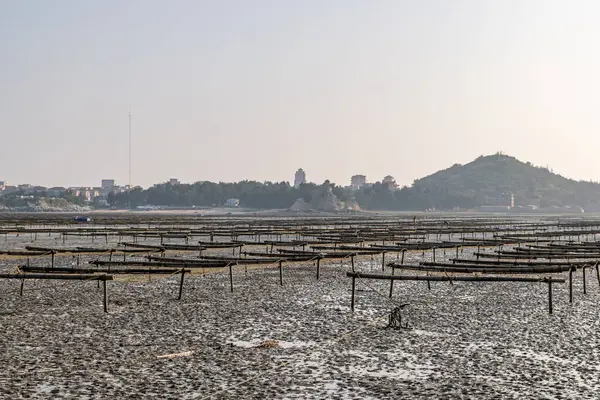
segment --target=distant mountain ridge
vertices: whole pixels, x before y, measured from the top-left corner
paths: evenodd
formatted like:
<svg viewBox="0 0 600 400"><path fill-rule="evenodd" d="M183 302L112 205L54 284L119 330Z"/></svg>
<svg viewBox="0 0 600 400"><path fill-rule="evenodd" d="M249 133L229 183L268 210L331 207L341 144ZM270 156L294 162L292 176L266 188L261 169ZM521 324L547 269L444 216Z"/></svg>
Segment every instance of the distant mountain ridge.
<svg viewBox="0 0 600 400"><path fill-rule="evenodd" d="M600 183L578 181L566 178L543 167L537 167L528 162L522 162L515 158L501 153L479 157L470 163L463 165L457 164L415 181L409 190L414 191L431 207L440 209L463 208L472 208L484 205L510 205L511 194L514 197L515 206L559 207L572 205L584 207L590 203L600 203Z"/></svg>

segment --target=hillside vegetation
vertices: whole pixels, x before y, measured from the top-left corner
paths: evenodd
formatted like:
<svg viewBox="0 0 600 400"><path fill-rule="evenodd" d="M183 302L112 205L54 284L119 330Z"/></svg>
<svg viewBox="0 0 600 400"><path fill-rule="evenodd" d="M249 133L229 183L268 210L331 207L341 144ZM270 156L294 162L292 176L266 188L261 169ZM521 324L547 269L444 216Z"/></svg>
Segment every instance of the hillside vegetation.
<svg viewBox="0 0 600 400"><path fill-rule="evenodd" d="M591 182L577 181L558 175L543 167L537 167L529 163L522 162L513 157L501 154L482 156L470 163L463 165L456 164L451 167L415 181L410 190L417 193L438 208L462 207L467 208L483 205L507 204L505 200L510 198L510 192L514 195L516 205L535 205L541 207L576 205L581 206L600 201L600 184Z"/></svg>

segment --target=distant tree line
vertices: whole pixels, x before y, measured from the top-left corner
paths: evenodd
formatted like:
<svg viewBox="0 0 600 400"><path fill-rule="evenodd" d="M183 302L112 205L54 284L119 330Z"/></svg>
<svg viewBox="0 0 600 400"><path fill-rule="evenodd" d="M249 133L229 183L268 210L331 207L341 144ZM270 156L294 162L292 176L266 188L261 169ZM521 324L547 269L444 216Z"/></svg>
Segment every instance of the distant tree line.
<svg viewBox="0 0 600 400"><path fill-rule="evenodd" d="M191 207L213 207L222 206L228 198L240 199L240 206L251 208L264 209L286 209L293 205L296 200L301 198L310 203L318 189L328 185L334 194L342 201L356 201L362 209L377 210L423 210L425 196L417 195L411 188L404 188L400 190L391 190L389 186L379 182L359 190L354 190L336 185L327 181L320 185L312 183L301 184L298 188L292 186L287 182L268 182L242 181L235 183L224 183L202 182L191 184L175 184L165 183L146 189L136 188L130 192L114 193L109 194L107 200L110 207L121 208L144 206Z"/></svg>

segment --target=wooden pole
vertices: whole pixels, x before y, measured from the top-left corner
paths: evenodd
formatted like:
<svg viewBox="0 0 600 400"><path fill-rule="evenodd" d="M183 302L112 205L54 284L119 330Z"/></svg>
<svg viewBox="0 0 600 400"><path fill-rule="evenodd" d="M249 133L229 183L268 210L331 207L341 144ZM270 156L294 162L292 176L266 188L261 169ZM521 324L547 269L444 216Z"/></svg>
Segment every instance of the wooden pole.
<svg viewBox="0 0 600 400"><path fill-rule="evenodd" d="M552 314L553 310L552 303L552 281L550 280L548 280L548 291L549 309L549 314Z"/></svg>
<svg viewBox="0 0 600 400"><path fill-rule="evenodd" d="M355 282L356 278L354 275L352 278L352 286L351 303L351 311L354 312L355 298Z"/></svg>
<svg viewBox="0 0 600 400"><path fill-rule="evenodd" d="M280 286L283 286L283 277L282 266L282 262L280 259L279 264L279 274L280 282Z"/></svg>
<svg viewBox="0 0 600 400"><path fill-rule="evenodd" d="M54 268L55 262L55 254L53 250L51 253L51 262L52 268Z"/></svg>
<svg viewBox="0 0 600 400"><path fill-rule="evenodd" d="M354 273L355 268L354 261L354 255L351 255L351 264L352 270Z"/></svg>
<svg viewBox="0 0 600 400"><path fill-rule="evenodd" d="M569 271L569 302L572 303L573 303L573 275L574 267L571 267Z"/></svg>
<svg viewBox="0 0 600 400"><path fill-rule="evenodd" d="M21 280L20 291L20 296L23 296L24 282L26 281L23 279Z"/></svg>
<svg viewBox="0 0 600 400"><path fill-rule="evenodd" d="M233 284L233 280L232 265L230 262L229 267L230 285L230 289L232 293L234 290Z"/></svg>
<svg viewBox="0 0 600 400"><path fill-rule="evenodd" d="M321 257L317 258L317 271L316 275L318 281L319 280L320 274L320 258Z"/></svg>
<svg viewBox="0 0 600 400"><path fill-rule="evenodd" d="M383 252L382 253L382 271L385 271L385 253L386 255L385 251Z"/></svg>
<svg viewBox="0 0 600 400"><path fill-rule="evenodd" d="M107 287L107 283L105 279L103 282L103 298L104 312L107 313L108 313L108 298Z"/></svg>
<svg viewBox="0 0 600 400"><path fill-rule="evenodd" d="M181 278L180 282L179 293L178 300L181 300L182 298L182 292L184 283L185 269L182 269L181 272Z"/></svg>
<svg viewBox="0 0 600 400"><path fill-rule="evenodd" d="M586 283L586 267L584 266L582 267L583 279L583 293L586 294L587 294Z"/></svg>
<svg viewBox="0 0 600 400"><path fill-rule="evenodd" d="M394 281L392 280L390 280L390 285L389 298L392 298L393 292L393 287ZM392 268L391 275L393 276L395 272L395 268Z"/></svg>

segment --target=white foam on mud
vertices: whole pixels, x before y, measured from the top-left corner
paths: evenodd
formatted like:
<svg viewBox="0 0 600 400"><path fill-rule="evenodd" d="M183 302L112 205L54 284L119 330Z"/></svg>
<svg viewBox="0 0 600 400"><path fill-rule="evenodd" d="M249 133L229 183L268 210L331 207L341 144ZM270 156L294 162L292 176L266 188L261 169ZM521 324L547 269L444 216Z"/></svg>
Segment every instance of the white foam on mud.
<svg viewBox="0 0 600 400"><path fill-rule="evenodd" d="M37 393L42 394L51 394L54 389L56 389L56 386L51 385L47 383L42 383L38 385L37 384L36 389Z"/></svg>
<svg viewBox="0 0 600 400"><path fill-rule="evenodd" d="M434 371L432 367L427 365L422 365L410 363L406 363L407 368L398 367L394 369L383 369L381 368L371 369L363 367L359 367L353 366L348 369L350 373L359 377L369 376L376 378L384 378L398 380L423 380L428 378Z"/></svg>
<svg viewBox="0 0 600 400"><path fill-rule="evenodd" d="M510 349L509 351L514 355L519 357L523 357L531 359L545 363L557 363L571 365L573 364L573 361L558 357L545 353L541 352L537 352L529 349L525 350L517 349Z"/></svg>
<svg viewBox="0 0 600 400"><path fill-rule="evenodd" d="M276 340L280 348L286 349L293 348L302 348L311 347L317 343L311 341L307 342L301 341L290 341L292 342L286 341ZM271 339L255 339L248 341L244 341L240 340L227 342L237 347L248 348L254 348L262 343L266 340L273 340Z"/></svg>
<svg viewBox="0 0 600 400"><path fill-rule="evenodd" d="M435 365L416 363L416 355L399 350L384 352L383 354L389 361L393 361L396 367L392 368L381 368L380 357L375 357L369 353L353 350L344 351L343 354L353 357L353 361L355 365L349 367L348 372L357 376L368 376L376 378L386 378L398 380L419 380L426 379L436 371Z"/></svg>
<svg viewBox="0 0 600 400"><path fill-rule="evenodd" d="M422 336L434 337L443 336L447 336L444 334L424 330L414 329L409 332L411 332L417 335Z"/></svg>
<svg viewBox="0 0 600 400"><path fill-rule="evenodd" d="M495 343L487 341L480 340L475 342L469 343L465 349L466 351L470 351L475 352L482 350L487 350L495 347L496 345Z"/></svg>

